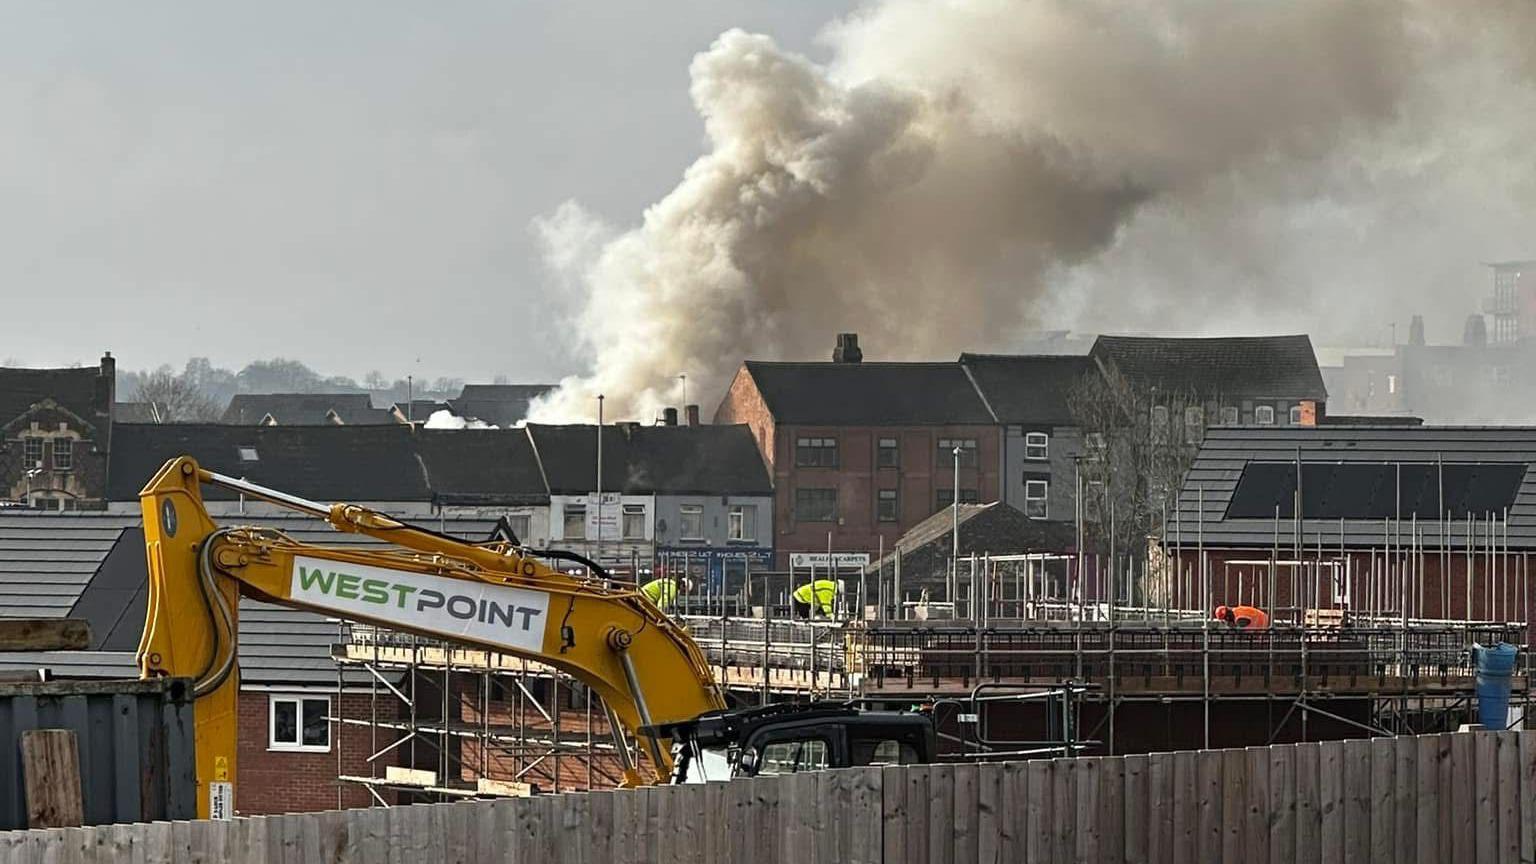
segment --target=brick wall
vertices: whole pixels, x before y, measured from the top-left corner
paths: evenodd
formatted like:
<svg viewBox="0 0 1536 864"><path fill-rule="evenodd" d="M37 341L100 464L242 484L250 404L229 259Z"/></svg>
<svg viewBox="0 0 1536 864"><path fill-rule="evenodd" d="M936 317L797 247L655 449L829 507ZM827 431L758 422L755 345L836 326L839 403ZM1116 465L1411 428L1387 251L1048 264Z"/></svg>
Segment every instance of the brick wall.
<svg viewBox="0 0 1536 864"><path fill-rule="evenodd" d="M771 472L775 464L775 421L748 370L743 366L738 371L716 412L713 420L714 424L746 424L751 430L758 447Z"/></svg>
<svg viewBox="0 0 1536 864"><path fill-rule="evenodd" d="M79 417L46 400L33 409L9 422L0 439L0 497L18 501L26 496L29 489L35 494L69 500L71 509L100 509L105 495L107 464L107 452L99 430L83 422ZM44 438L42 473L28 480L24 440L27 436ZM71 440L71 464L68 470L54 471L53 442L62 439Z"/></svg>
<svg viewBox="0 0 1536 864"><path fill-rule="evenodd" d="M268 750L270 692L244 691L240 695L238 714L237 810L241 816L334 809L338 807L337 725L332 723L331 749L326 752L289 752ZM366 760L369 750L366 727L343 726L341 746L345 759L342 773L366 776L371 772ZM368 694L346 694L341 697L342 717L369 717ZM340 807L366 807L371 799L366 790L355 784L347 784L341 787ZM332 692L332 712L336 713L337 697Z"/></svg>

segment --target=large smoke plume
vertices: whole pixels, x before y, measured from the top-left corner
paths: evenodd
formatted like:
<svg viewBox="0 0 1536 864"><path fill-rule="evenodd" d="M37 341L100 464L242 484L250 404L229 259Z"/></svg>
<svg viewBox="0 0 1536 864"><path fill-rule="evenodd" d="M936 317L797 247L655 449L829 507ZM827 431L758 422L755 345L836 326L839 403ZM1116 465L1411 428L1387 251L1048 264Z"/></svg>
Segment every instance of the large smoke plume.
<svg viewBox="0 0 1536 864"><path fill-rule="evenodd" d="M1306 0L1128 3L1123 0L1029 0L1022 2L889 0L828 26L831 62L820 66L759 35L729 31L692 62L692 97L705 122L708 150L632 230L610 230L572 202L539 223L552 265L584 298L577 326L592 366L534 409L539 420L589 420L600 392L612 417L649 418L680 399L678 375L687 374L691 401L716 400L741 359L824 359L836 331L857 330L871 359L947 357L962 349L1002 349L1021 328L1047 326L1174 332L1299 329L1343 337L1389 321L1382 307L1460 310L1477 284L1456 281L1478 257L1536 253L1532 70L1536 4Z"/></svg>

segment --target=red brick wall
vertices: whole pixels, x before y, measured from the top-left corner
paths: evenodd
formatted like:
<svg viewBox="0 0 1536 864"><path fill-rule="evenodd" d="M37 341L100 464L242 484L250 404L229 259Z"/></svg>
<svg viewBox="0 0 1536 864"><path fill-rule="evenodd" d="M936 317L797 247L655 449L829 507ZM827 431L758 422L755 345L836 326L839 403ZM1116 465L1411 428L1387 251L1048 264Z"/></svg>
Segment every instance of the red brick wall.
<svg viewBox="0 0 1536 864"><path fill-rule="evenodd" d="M761 394L746 367L741 366L713 418L714 424L746 424L751 430L760 451L771 472L775 463L775 429L774 420Z"/></svg>
<svg viewBox="0 0 1536 864"><path fill-rule="evenodd" d="M270 693L257 691L241 691L239 704L236 805L239 815L255 815L335 809L338 805L337 724L331 724L332 746L328 752L289 752L268 750ZM367 776L370 772L366 758L369 754L368 729L357 726L341 726L344 774ZM341 717L369 717L369 703L367 694L347 694L341 697ZM366 790L355 784L344 784L340 801L342 807L366 807L371 799ZM337 696L332 692L332 712L337 713Z"/></svg>

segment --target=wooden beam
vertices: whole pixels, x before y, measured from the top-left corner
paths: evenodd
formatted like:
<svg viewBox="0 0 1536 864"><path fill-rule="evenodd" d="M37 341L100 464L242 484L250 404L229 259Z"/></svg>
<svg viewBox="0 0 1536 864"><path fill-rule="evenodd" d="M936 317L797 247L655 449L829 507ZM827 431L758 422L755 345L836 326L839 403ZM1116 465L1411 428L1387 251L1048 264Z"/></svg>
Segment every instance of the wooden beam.
<svg viewBox="0 0 1536 864"><path fill-rule="evenodd" d="M76 732L65 729L39 729L22 732L20 745L28 823L29 828L81 827L83 821L83 801Z"/></svg>
<svg viewBox="0 0 1536 864"><path fill-rule="evenodd" d="M91 635L89 622L78 619L19 619L0 619L0 652L20 652L66 650L89 650Z"/></svg>

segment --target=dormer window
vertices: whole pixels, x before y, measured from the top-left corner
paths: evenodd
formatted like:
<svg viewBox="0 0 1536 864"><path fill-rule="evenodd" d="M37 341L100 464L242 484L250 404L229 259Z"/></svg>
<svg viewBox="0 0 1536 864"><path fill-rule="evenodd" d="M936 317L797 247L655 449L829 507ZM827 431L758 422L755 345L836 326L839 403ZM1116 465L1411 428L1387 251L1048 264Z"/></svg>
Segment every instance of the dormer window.
<svg viewBox="0 0 1536 864"><path fill-rule="evenodd" d="M257 450L254 446L241 446L237 448L240 461L246 463L253 463L259 461L259 456Z"/></svg>

